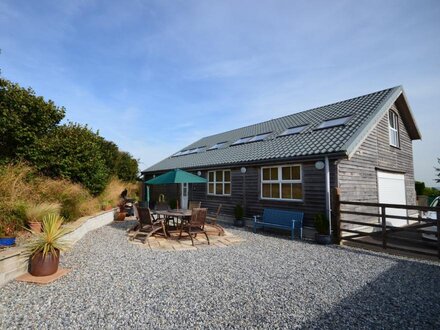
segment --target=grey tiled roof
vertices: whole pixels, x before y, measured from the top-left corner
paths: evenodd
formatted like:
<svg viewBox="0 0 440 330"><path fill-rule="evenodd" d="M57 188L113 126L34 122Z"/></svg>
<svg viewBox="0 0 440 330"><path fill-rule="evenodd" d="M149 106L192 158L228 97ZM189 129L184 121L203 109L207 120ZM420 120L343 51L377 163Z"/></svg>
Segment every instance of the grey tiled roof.
<svg viewBox="0 0 440 330"><path fill-rule="evenodd" d="M142 172L160 171L177 168L198 168L231 164L285 158L290 158L315 155L337 153L346 153L350 147L349 142L359 140L359 135L366 131L366 127L380 111L384 111L385 106L389 107L402 90L400 86L301 112L203 138L181 150L185 150L205 146L209 148L219 142L227 141L226 146L218 150L205 151L195 154L173 157L171 156L150 167ZM324 129L316 129L322 122L329 119L343 117L349 115L353 116L345 125ZM270 132L272 133L262 141L232 146L230 145L240 138L260 134ZM308 124L305 130L297 134L288 136L278 136L288 128Z"/></svg>

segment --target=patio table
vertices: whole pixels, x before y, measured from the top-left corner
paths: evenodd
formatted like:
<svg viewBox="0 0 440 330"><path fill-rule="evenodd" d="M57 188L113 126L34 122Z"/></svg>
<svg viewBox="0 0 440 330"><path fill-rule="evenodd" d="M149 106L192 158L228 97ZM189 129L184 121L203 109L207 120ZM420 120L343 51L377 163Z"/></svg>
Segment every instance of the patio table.
<svg viewBox="0 0 440 330"><path fill-rule="evenodd" d="M178 225L180 219L180 225L187 219L192 216L192 210L186 209L173 209L171 210L163 210L157 211L154 213L164 216L167 220L171 217L179 219L178 220ZM169 225L168 221L166 221L166 229L168 233L173 232L179 232L180 230L179 226L174 227Z"/></svg>

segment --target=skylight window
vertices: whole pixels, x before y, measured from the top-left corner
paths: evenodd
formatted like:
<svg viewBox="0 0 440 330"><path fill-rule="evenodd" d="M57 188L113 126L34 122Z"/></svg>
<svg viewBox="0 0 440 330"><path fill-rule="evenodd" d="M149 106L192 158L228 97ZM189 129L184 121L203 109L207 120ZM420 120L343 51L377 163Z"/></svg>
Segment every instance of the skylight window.
<svg viewBox="0 0 440 330"><path fill-rule="evenodd" d="M195 148L188 150L187 154L192 154L197 153L198 148Z"/></svg>
<svg viewBox="0 0 440 330"><path fill-rule="evenodd" d="M327 128L344 125L351 117L352 116L347 116L343 117L334 119L327 120L321 123L317 128L320 129Z"/></svg>
<svg viewBox="0 0 440 330"><path fill-rule="evenodd" d="M267 132L269 133L260 134L253 137L249 140L246 142L255 142L263 140L272 132Z"/></svg>
<svg viewBox="0 0 440 330"><path fill-rule="evenodd" d="M308 125L303 125L301 126L291 127L287 129L282 133L278 136L284 136L291 135L299 133L305 129Z"/></svg>
<svg viewBox="0 0 440 330"><path fill-rule="evenodd" d="M222 147L226 144L226 140L225 142L219 142L207 149L208 150L213 150L218 149Z"/></svg>
<svg viewBox="0 0 440 330"><path fill-rule="evenodd" d="M249 137L245 137L241 138L233 143L232 145L236 145L246 143L250 141L253 137L251 136Z"/></svg>

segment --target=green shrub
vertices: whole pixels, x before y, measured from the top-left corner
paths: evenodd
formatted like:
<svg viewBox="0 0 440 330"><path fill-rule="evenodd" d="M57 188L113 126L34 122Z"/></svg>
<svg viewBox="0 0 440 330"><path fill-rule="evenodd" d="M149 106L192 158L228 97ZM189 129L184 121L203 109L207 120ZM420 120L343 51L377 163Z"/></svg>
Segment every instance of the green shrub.
<svg viewBox="0 0 440 330"><path fill-rule="evenodd" d="M423 182L415 181L415 188L417 196L425 194L424 193L425 187L425 183Z"/></svg>

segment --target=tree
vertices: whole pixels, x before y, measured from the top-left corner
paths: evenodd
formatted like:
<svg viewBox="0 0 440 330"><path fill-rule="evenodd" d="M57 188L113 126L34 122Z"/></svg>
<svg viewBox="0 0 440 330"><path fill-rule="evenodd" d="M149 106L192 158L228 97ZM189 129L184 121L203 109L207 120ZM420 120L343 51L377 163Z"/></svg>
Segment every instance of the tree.
<svg viewBox="0 0 440 330"><path fill-rule="evenodd" d="M132 157L129 153L119 151L119 155L116 168L117 172L116 174L118 178L124 181L132 182L136 180L138 175L139 170L138 167L138 161Z"/></svg>
<svg viewBox="0 0 440 330"><path fill-rule="evenodd" d="M60 178L67 178L75 182L83 184L92 194L96 195L103 191L110 177L110 172L106 165L104 158L101 151L101 137L89 129L87 125L83 126L75 123L68 123L68 124L60 126L53 130L47 135L38 141L37 148L39 152L35 154L33 162L42 173L48 176Z"/></svg>
<svg viewBox="0 0 440 330"><path fill-rule="evenodd" d="M65 109L62 107L58 107L51 101L45 101L43 97L36 96L34 91L30 88L26 89L20 86L0 77L0 158L3 163L29 158L29 154L33 151L34 145L38 139L44 136L54 129L65 116Z"/></svg>

